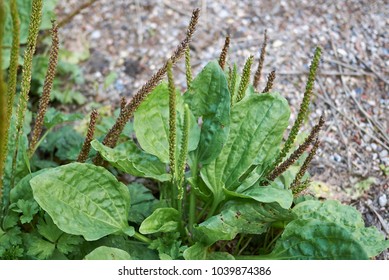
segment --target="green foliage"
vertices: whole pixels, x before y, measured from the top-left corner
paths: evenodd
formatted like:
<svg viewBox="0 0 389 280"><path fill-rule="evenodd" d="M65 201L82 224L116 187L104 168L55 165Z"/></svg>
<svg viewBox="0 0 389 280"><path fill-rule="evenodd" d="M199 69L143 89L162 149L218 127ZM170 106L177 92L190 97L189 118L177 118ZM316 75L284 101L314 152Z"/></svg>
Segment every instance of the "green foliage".
<svg viewBox="0 0 389 280"><path fill-rule="evenodd" d="M134 114L134 129L140 146L148 153L157 156L162 162L167 163L169 162L169 92L167 84L162 83L147 97ZM182 128L184 112L184 104L182 98L177 91L177 116L178 120L176 128L177 142L180 143L183 134L182 132ZM190 138L188 148L189 152L197 148L198 142L199 128L192 114L190 124Z"/></svg>
<svg viewBox="0 0 389 280"><path fill-rule="evenodd" d="M103 246L97 248L87 255L86 255L84 259L87 260L130 260L132 259L130 255L126 252L120 249Z"/></svg>
<svg viewBox="0 0 389 280"><path fill-rule="evenodd" d="M143 221L139 229L140 233L144 234L148 234L160 232L174 232L178 230L179 224L179 219L180 213L176 209L172 208L158 208L148 217Z"/></svg>
<svg viewBox="0 0 389 280"><path fill-rule="evenodd" d="M250 67L254 57L249 58L240 76L236 65L226 61L226 49L220 61L222 65L233 65L227 75L216 60L209 62L200 73L192 78L187 39L171 58L176 62L182 52L181 48L186 49L187 90L183 94L174 88L171 64L168 73L169 85L164 82L156 86L168 69L166 64L128 105L123 105L114 114L105 112L112 107L100 107L95 138L90 144L101 157L101 166L89 163L75 163L79 155L86 130L84 117L80 113L66 114L49 108L44 120L44 134L39 141L37 151L31 159L26 155L30 125L33 121L27 107L27 97L23 97L21 108L10 120L9 137L4 137L10 148L1 164L5 164L3 182L5 191L0 214L0 259L76 259L101 260L161 259L165 260L188 259L370 259L389 247L389 241L375 228L365 228L361 215L354 208L335 201L320 201L300 195L294 185L302 181L309 187L309 175L305 173L307 162L314 154L304 155L302 150L282 172L275 172L298 136L301 120L306 117L320 53L320 48L315 54L299 116L286 143L281 141L289 123L290 109L285 98L275 92L257 94L250 82ZM39 92L47 65L47 58L40 54L32 61L33 48L38 30L39 17L34 14L28 41L30 48L26 56L22 93ZM62 93L73 92L69 84L82 82L79 69L66 62L60 62L58 72L69 77L67 84L56 82L54 94L61 92L61 97L55 97L62 103L75 102L80 104L86 101L80 96ZM19 12L24 19L29 3L42 4L40 0L20 2ZM116 74L109 74L104 82L106 90L116 78ZM110 133L120 135L118 147L112 135L101 142L103 136ZM30 63L34 63L34 79L29 81ZM134 112L134 122L126 125L126 118ZM188 37L193 33L195 23L191 23ZM21 35L25 31L26 21L22 20ZM65 53L68 60L83 58L71 56ZM15 135L20 134L16 143L11 135ZM316 127L314 135L315 140L320 128ZM56 1L45 1L45 6ZM13 112L9 105L4 109Z"/></svg>
<svg viewBox="0 0 389 280"><path fill-rule="evenodd" d="M368 256L359 242L355 240L350 232L345 231L342 227L335 223L326 221L297 219L288 224L284 231L275 248L268 258L281 259L344 259L348 260L353 259L368 259Z"/></svg>
<svg viewBox="0 0 389 280"><path fill-rule="evenodd" d="M131 199L132 197L130 211L131 215L129 215L129 221L139 224L147 217L151 215L157 206L158 200L152 195L151 191L144 186L140 184L136 183L131 183L128 187L130 194Z"/></svg>
<svg viewBox="0 0 389 280"><path fill-rule="evenodd" d="M50 158L56 157L61 161L66 162L70 160L75 162L81 149L82 145L84 139L82 135L77 132L71 125L67 125L55 130L55 133L49 133L40 146L40 150L50 155Z"/></svg>
<svg viewBox="0 0 389 280"><path fill-rule="evenodd" d="M228 136L229 131L230 97L226 78L223 71L220 67L217 61L210 61L192 82L190 87L183 96L185 101L196 118L202 117L201 133L198 147L194 152L190 154L194 162L205 164L211 162L220 152ZM189 149L191 152L193 149Z"/></svg>
<svg viewBox="0 0 389 280"><path fill-rule="evenodd" d="M113 166L120 170L124 172L135 176L151 178L155 179L162 182L171 180L170 174L166 173L165 165L156 157L152 155L146 153L139 149L132 140L127 141L113 149L105 146L96 140L93 140L91 144L94 149L99 152L101 156Z"/></svg>
<svg viewBox="0 0 389 280"><path fill-rule="evenodd" d="M166 234L155 239L152 242L149 246L149 248L158 251L159 259L164 260L169 260L182 259L184 251L187 249L187 245L182 245L182 240L180 240L180 235L177 231L172 233Z"/></svg>
<svg viewBox="0 0 389 280"><path fill-rule="evenodd" d="M370 258L376 255L389 246L389 240L385 240L383 235L379 233L375 227L365 228L364 222L360 213L355 208L341 204L337 201L328 201L322 202L310 200L299 204L292 210L297 215L299 219L314 219L320 221L325 221L333 222L342 227L346 231L350 233L355 240L363 247L364 251L368 256Z"/></svg>
<svg viewBox="0 0 389 280"><path fill-rule="evenodd" d="M61 230L70 234L83 235L86 240L95 240L113 233L124 232L131 235L131 228L127 225L130 203L130 199L128 189L121 183L116 180L116 178L103 168L88 164L73 163L49 170L39 175L30 180L34 196L39 205L50 215Z"/></svg>
<svg viewBox="0 0 389 280"><path fill-rule="evenodd" d="M13 28L10 5L11 0L5 0L6 15L5 20L6 20L5 31L5 35L3 39L2 45L4 48L4 52L1 58L3 62L2 69L7 69L10 64L10 59L9 59L11 51ZM17 4L20 21L20 44L25 45L27 42L28 36L31 11L33 0L16 0ZM51 20L56 18L54 11L54 9L58 0L45 0L43 4L42 18L41 23L39 27L40 30L46 30L51 28ZM19 61L23 61L22 57L19 57Z"/></svg>
<svg viewBox="0 0 389 280"><path fill-rule="evenodd" d="M294 218L293 214L288 210L283 209L276 204L261 204L254 202L234 202L229 203L224 206L219 214L208 219L196 227L195 234L197 240L206 245L211 245L219 240L231 240L235 238L238 233L251 234L261 234L267 231L273 223L280 221L289 221Z"/></svg>
<svg viewBox="0 0 389 280"><path fill-rule="evenodd" d="M218 204L225 198L224 189L235 191L240 184L240 179L249 169L252 165L259 165L263 167L269 164L272 160L279 144L281 141L283 133L288 124L289 110L285 99L276 94L264 94L262 95L253 95L242 101L234 106L231 112L231 121L230 132L226 143L217 158L211 162L201 170L201 176L214 196L214 204Z"/></svg>

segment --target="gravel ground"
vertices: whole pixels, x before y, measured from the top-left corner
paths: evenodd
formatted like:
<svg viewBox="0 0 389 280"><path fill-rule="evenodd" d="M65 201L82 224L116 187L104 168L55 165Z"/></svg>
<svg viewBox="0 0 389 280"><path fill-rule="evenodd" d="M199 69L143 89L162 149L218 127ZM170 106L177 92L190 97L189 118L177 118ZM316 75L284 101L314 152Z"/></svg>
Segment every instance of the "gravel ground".
<svg viewBox="0 0 389 280"><path fill-rule="evenodd" d="M269 40L260 88L265 86L265 76L275 68L277 76L273 89L283 93L292 106L293 121L303 96L310 60L317 44L323 48L323 54L315 88L315 95L307 128L313 126L322 113L326 118L326 124L321 135L322 144L310 170L316 183L313 191L326 198L336 198L356 206L363 214L367 224L376 226L387 235L389 234L389 202L389 179L382 169L389 166L389 33L389 5L387 1L306 1L248 1L200 1L178 0L151 1L97 0L93 5L79 14L61 30L61 36L65 48L78 52L90 50L90 58L82 63L86 78L86 84L82 86L83 93L91 99L104 103L119 104L120 96L130 97L163 63L184 35L192 10L197 7L201 8L200 22L191 46L192 54L193 72L198 73L207 61L218 58L226 33L231 35L230 60L242 67L247 57L252 53L258 58L264 32L267 28ZM59 18L71 12L81 1L70 0L58 7ZM175 70L177 82L184 88L185 84L184 66L181 62ZM111 73L116 73L118 78L108 89L104 87L104 79ZM389 259L389 253L385 252L378 258Z"/></svg>

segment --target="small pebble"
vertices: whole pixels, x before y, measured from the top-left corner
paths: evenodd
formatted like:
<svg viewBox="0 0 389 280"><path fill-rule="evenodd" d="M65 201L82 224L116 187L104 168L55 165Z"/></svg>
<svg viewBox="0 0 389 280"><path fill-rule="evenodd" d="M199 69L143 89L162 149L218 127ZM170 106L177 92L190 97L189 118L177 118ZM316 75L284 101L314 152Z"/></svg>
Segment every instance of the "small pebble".
<svg viewBox="0 0 389 280"><path fill-rule="evenodd" d="M367 144L370 140L372 138L368 135L364 135L363 138L363 139Z"/></svg>
<svg viewBox="0 0 389 280"><path fill-rule="evenodd" d="M339 48L337 51L341 56L346 57L347 56L347 52L344 50Z"/></svg>
<svg viewBox="0 0 389 280"><path fill-rule="evenodd" d="M386 149L382 150L379 154L380 158L382 159L388 156L388 150L384 150Z"/></svg>
<svg viewBox="0 0 389 280"><path fill-rule="evenodd" d="M339 154L335 153L332 157L332 159L336 162L341 162L342 158Z"/></svg>
<svg viewBox="0 0 389 280"><path fill-rule="evenodd" d="M283 45L283 42L281 40L277 40L273 42L273 47L276 48L277 48Z"/></svg>
<svg viewBox="0 0 389 280"><path fill-rule="evenodd" d="M101 32L100 30L96 30L92 32L91 35L91 39L99 39L101 36Z"/></svg>
<svg viewBox="0 0 389 280"><path fill-rule="evenodd" d="M378 199L379 204L381 207L385 207L387 203L387 198L386 194L382 194L384 195L381 195Z"/></svg>
<svg viewBox="0 0 389 280"><path fill-rule="evenodd" d="M372 142L371 147L375 152L377 149L377 145L374 143L373 144Z"/></svg>

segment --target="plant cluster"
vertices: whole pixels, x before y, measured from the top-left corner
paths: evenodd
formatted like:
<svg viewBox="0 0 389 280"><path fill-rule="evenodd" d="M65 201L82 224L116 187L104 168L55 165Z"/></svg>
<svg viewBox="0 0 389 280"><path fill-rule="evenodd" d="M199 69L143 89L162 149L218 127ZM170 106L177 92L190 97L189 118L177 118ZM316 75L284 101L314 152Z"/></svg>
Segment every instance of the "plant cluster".
<svg viewBox="0 0 389 280"><path fill-rule="evenodd" d="M374 228L366 228L358 210L335 201L321 201L305 194L310 182L306 171L320 144L319 133L324 124L324 118L320 118L303 142L298 145L296 140L303 122L309 115L308 109L322 49L317 48L312 61L305 91L298 115L285 142L282 138L289 125L290 109L286 99L272 89L276 72L270 73L264 90L258 90L264 61L267 37L266 32L257 69L251 76L254 57L249 56L240 74L236 65L228 61L229 37L227 37L219 58L208 63L201 72L194 76L191 69L189 45L199 19L199 10L194 10L185 38L166 62L134 96L128 103L122 99L116 120L108 122L112 126L105 135L99 134L98 113L92 110L85 139L68 140L80 144L69 157L70 146L57 146L57 157L63 156L57 167L40 165L36 154L44 152L49 143L58 143L61 139L51 132L58 124L78 119L78 115L68 115L47 109L49 97L57 65L58 49L57 25L53 23L52 42L41 100L31 132L28 105L32 71L32 61L42 13L42 0L33 0L27 47L25 52L20 94L16 95L16 74L18 59L11 55L7 89L0 74L0 177L1 203L0 258L5 259L365 259L372 258L389 246L389 242ZM187 88L183 93L174 85L174 64L185 55ZM148 179L125 184L119 180L123 174ZM0 1L0 42L2 41L4 25L4 4ZM11 0L12 18L17 19L16 0ZM13 113L12 99L16 96L19 104ZM18 42L13 42L12 51L17 53ZM18 24L13 24L13 34L17 34ZM152 182L151 188L139 182Z"/></svg>

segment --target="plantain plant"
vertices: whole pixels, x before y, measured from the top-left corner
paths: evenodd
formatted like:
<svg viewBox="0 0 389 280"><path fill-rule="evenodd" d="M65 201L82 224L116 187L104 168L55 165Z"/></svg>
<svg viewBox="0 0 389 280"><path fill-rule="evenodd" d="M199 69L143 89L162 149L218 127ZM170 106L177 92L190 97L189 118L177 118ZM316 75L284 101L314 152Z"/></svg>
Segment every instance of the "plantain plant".
<svg viewBox="0 0 389 280"><path fill-rule="evenodd" d="M95 137L97 112L92 111L84 143L75 162L33 171L31 164L42 140L60 122L72 120L71 116L54 117L47 113L48 97L56 66L58 47L57 26L53 25L52 34L53 42L46 82L34 128L28 145L29 126L23 118L27 109L29 65L24 63L21 99L17 121L13 120L5 85L0 74L1 153L0 170L3 191L0 236L0 258L5 259L271 259L370 259L389 247L389 241L375 228L366 228L359 212L354 208L335 201L320 201L306 194L310 181L306 171L320 144L319 134L325 120L321 117L301 145L295 143L304 119L308 117L308 108L321 53L319 46L314 54L302 103L297 118L285 142L282 138L289 125L290 109L286 99L272 89L276 73L271 72L264 90L258 90L267 40L266 33L257 70L251 83L251 67L254 62L254 56L248 58L240 76L236 65L228 61L229 36L226 40L219 58L208 63L197 76L193 76L190 61L189 45L199 17L199 10L194 10L185 38L166 62L128 103L122 100L116 121L104 137ZM174 85L174 65L185 54L187 89L183 92ZM41 14L40 0L34 0L30 31L32 47L36 41L34 31ZM132 123L135 137L120 138L128 122ZM126 185L122 182L123 174L131 174L136 179ZM8 88L14 88L12 78L10 73ZM8 149L16 140L17 148ZM0 32L3 27L0 16ZM168 80L162 82L166 73Z"/></svg>

